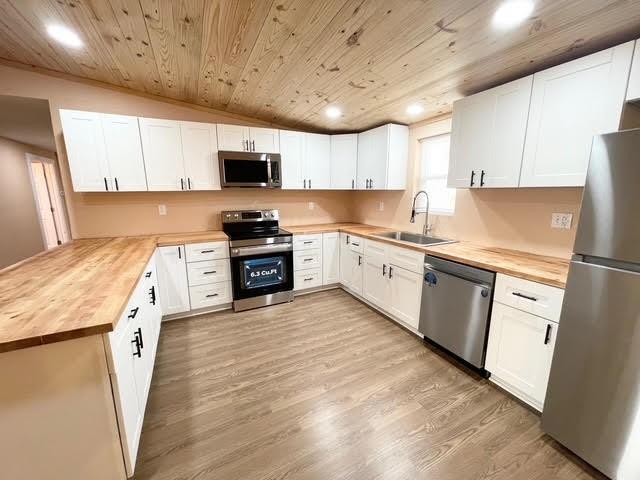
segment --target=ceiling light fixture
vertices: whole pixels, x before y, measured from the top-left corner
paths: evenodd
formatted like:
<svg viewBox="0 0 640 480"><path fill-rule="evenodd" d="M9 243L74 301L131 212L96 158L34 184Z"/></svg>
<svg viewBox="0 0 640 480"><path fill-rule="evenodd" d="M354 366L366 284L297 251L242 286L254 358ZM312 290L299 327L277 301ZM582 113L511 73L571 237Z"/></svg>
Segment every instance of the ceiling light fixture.
<svg viewBox="0 0 640 480"><path fill-rule="evenodd" d="M330 106L326 108L325 113L328 117L334 119L339 118L342 114L341 110L337 107L333 106Z"/></svg>
<svg viewBox="0 0 640 480"><path fill-rule="evenodd" d="M514 27L528 18L531 14L534 8L534 2L531 0L505 0L500 6L493 15L493 27L500 29L506 29Z"/></svg>
<svg viewBox="0 0 640 480"><path fill-rule="evenodd" d="M54 39L60 43L66 46L74 48L81 48L84 44L80 38L75 32L71 30L66 27L59 25L51 25L47 27L47 33Z"/></svg>
<svg viewBox="0 0 640 480"><path fill-rule="evenodd" d="M406 110L407 114L414 116L423 113L424 109L425 108L421 105L416 103L409 105Z"/></svg>

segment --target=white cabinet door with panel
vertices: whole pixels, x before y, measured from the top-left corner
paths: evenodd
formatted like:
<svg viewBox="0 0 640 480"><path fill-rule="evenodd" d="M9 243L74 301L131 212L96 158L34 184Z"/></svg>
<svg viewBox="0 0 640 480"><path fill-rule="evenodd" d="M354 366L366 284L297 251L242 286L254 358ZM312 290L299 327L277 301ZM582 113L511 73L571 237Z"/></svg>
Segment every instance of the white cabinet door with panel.
<svg viewBox="0 0 640 480"><path fill-rule="evenodd" d="M190 310L189 294L185 253L184 245L178 246L158 247L157 266L159 290L159 296L163 315L168 315L185 312Z"/></svg>
<svg viewBox="0 0 640 480"><path fill-rule="evenodd" d="M279 130L277 129L253 127L250 127L249 136L250 134L250 147L251 151L263 153L280 153L280 147Z"/></svg>
<svg viewBox="0 0 640 480"><path fill-rule="evenodd" d="M387 258L376 256L365 256L363 262L363 297L375 305L384 310L388 310L390 299L390 291L387 277L389 265L385 263Z"/></svg>
<svg viewBox="0 0 640 480"><path fill-rule="evenodd" d="M331 176L330 185L332 189L356 189L357 166L358 134L344 134L342 135L331 135L330 140L330 172Z"/></svg>
<svg viewBox="0 0 640 480"><path fill-rule="evenodd" d="M357 189L400 190L406 188L406 180L408 153L408 127L394 124L387 124L358 134L357 155Z"/></svg>
<svg viewBox="0 0 640 480"><path fill-rule="evenodd" d="M138 117L120 115L102 114L102 119L107 158L114 191L147 191L147 185Z"/></svg>
<svg viewBox="0 0 640 480"><path fill-rule="evenodd" d="M216 126L212 124L193 122L180 122L183 156L187 190L220 190L220 183L217 153L218 152Z"/></svg>
<svg viewBox="0 0 640 480"><path fill-rule="evenodd" d="M529 76L459 100L454 103L453 111L448 186L452 188L517 187L519 183L533 76Z"/></svg>
<svg viewBox="0 0 640 480"><path fill-rule="evenodd" d="M329 285L339 283L340 279L340 240L338 232L331 232L322 234L323 278L323 285Z"/></svg>
<svg viewBox="0 0 640 480"><path fill-rule="evenodd" d="M186 189L186 183L183 158L180 122L169 120L145 118L139 118L141 136L146 169L148 187L150 191L177 191Z"/></svg>
<svg viewBox="0 0 640 480"><path fill-rule="evenodd" d="M306 185L306 181L304 175L305 144L306 136L304 132L280 130L280 145L282 177L282 189L303 189Z"/></svg>
<svg viewBox="0 0 640 480"><path fill-rule="evenodd" d="M623 44L534 74L533 84L520 183L521 187L568 186L584 186L592 141L594 135L618 130L626 89L633 51L633 41Z"/></svg>
<svg viewBox="0 0 640 480"><path fill-rule="evenodd" d="M306 183L305 188L312 189L329 189L331 186L330 156L331 148L329 135L306 133L303 179L303 184Z"/></svg>
<svg viewBox="0 0 640 480"><path fill-rule="evenodd" d="M636 40L630 75L628 85L626 97L626 101L634 101L640 99L640 40Z"/></svg>
<svg viewBox="0 0 640 480"><path fill-rule="evenodd" d="M115 188L111 183L111 178L108 166L101 114L99 113L68 110L59 110L66 149L74 191L81 192L111 191Z"/></svg>
<svg viewBox="0 0 640 480"><path fill-rule="evenodd" d="M494 302L492 312L485 367L492 375L492 380L540 410L543 406L556 336L557 324L537 316Z"/></svg>
<svg viewBox="0 0 640 480"><path fill-rule="evenodd" d="M250 151L250 147L249 140L250 140L249 127L247 126L224 124L218 124L217 128L218 146L221 151Z"/></svg>
<svg viewBox="0 0 640 480"><path fill-rule="evenodd" d="M423 275L405 269L390 265L388 273L389 285L390 290L389 295L388 312L399 320L417 330L418 329L423 280Z"/></svg>

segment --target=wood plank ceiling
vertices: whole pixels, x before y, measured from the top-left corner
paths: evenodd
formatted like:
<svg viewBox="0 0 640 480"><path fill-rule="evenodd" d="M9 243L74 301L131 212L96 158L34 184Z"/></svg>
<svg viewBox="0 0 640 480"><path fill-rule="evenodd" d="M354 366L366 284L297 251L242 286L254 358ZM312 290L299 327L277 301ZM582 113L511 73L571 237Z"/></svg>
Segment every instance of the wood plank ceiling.
<svg viewBox="0 0 640 480"><path fill-rule="evenodd" d="M0 0L0 58L247 116L282 125L321 131L360 130L389 121L410 123L450 111L453 99L640 36L640 0L536 0L533 16L518 27L507 32L494 30L490 20L500 1L465 0ZM78 32L85 46L77 50L59 45L44 32L49 24L61 24ZM331 120L323 112L329 104L341 107L342 118ZM421 103L426 110L413 118L404 111L409 103Z"/></svg>

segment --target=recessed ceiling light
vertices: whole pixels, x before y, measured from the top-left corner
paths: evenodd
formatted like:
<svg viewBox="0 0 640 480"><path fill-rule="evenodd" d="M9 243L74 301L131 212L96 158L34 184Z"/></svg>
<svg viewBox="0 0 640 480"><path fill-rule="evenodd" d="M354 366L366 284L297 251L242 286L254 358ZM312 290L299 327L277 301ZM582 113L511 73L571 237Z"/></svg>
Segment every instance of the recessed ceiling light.
<svg viewBox="0 0 640 480"><path fill-rule="evenodd" d="M54 39L60 43L66 46L74 48L79 48L84 45L82 41L78 35L73 31L64 26L58 25L51 25L47 27L47 33Z"/></svg>
<svg viewBox="0 0 640 480"><path fill-rule="evenodd" d="M493 24L495 28L501 29L505 29L513 27L519 24L528 18L532 12L534 7L534 2L531 0L506 0L499 7L494 14L493 19Z"/></svg>
<svg viewBox="0 0 640 480"><path fill-rule="evenodd" d="M421 114L424 110L423 106L419 104L411 104L407 107L406 112L410 115L417 115Z"/></svg>
<svg viewBox="0 0 640 480"><path fill-rule="evenodd" d="M325 113L328 117L333 119L338 118L342 115L342 114L341 110L337 107L333 106L330 106L326 108Z"/></svg>

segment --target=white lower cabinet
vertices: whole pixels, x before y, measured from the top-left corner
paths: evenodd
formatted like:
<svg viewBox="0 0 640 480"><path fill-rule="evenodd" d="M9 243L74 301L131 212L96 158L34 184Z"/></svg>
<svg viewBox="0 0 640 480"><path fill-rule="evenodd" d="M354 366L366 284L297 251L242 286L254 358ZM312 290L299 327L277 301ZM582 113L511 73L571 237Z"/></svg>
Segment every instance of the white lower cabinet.
<svg viewBox="0 0 640 480"><path fill-rule="evenodd" d="M388 312L394 317L417 330L419 323L420 306L423 282L423 275L391 265L389 271L390 283L390 299Z"/></svg>
<svg viewBox="0 0 640 480"><path fill-rule="evenodd" d="M387 276L389 267L386 263L386 258L382 256L364 256L363 284L363 295L365 299L384 310L388 310L390 302L390 293L389 282Z"/></svg>
<svg viewBox="0 0 640 480"><path fill-rule="evenodd" d="M293 242L293 250L294 290L298 291L313 288L321 287L323 284L323 234L311 234L309 235L294 235Z"/></svg>
<svg viewBox="0 0 640 480"><path fill-rule="evenodd" d="M337 284L340 280L340 253L339 236L338 232L329 232L322 235L323 267L322 284L325 285Z"/></svg>
<svg viewBox="0 0 640 480"><path fill-rule="evenodd" d="M354 248L352 241L361 246L363 242L361 238L341 232L340 237L340 283L349 290L359 295L362 295L363 289L363 261L364 257L358 247Z"/></svg>
<svg viewBox="0 0 640 480"><path fill-rule="evenodd" d="M218 283L201 285L190 287L189 291L191 307L195 310L232 302L231 281L224 281Z"/></svg>
<svg viewBox="0 0 640 480"><path fill-rule="evenodd" d="M171 246L159 247L158 262L158 277L162 310L163 315L171 315L186 312L191 309L189 298L189 285L187 276L185 248L182 244L175 246Z"/></svg>

